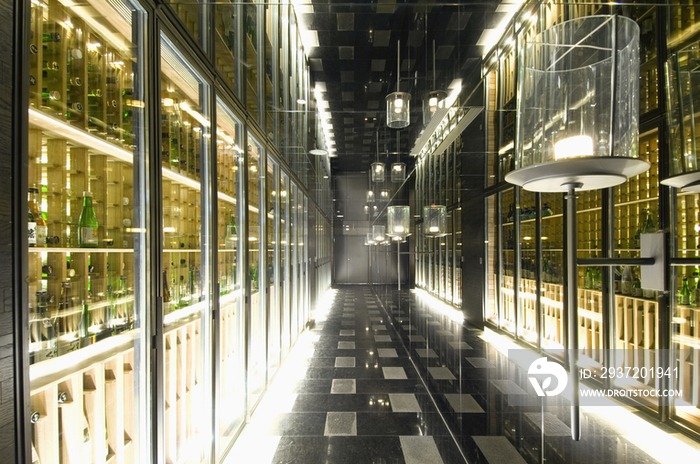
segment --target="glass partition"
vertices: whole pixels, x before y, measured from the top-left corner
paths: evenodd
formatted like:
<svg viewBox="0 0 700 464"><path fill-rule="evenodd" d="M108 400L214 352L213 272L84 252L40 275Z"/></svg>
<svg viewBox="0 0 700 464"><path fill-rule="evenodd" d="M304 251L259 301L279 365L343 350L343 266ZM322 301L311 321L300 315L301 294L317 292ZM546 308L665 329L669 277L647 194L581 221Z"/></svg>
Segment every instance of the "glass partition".
<svg viewBox="0 0 700 464"><path fill-rule="evenodd" d="M266 379L266 322L265 303L266 291L260 291L261 276L259 271L263 270L262 282L265 280L265 254L261 252L261 246L265 246L265 214L260 214L260 209L265 207L263 195L265 187L265 160L262 150L262 146L248 133L247 158L247 174L248 178L247 187L248 203L247 207L248 229L248 277L250 284L250 302L248 344L248 404L249 410L254 407L265 385Z"/></svg>
<svg viewBox="0 0 700 464"><path fill-rule="evenodd" d="M217 198L218 204L217 223L219 302L218 332L220 377L218 388L217 409L227 413L217 415L219 419L219 456L222 456L232 442L234 436L245 419L245 322L243 310L242 271L240 264L240 207L244 203L238 199L244 198L241 179L244 165L241 124L227 107L219 100L217 104L216 158L217 162Z"/></svg>
<svg viewBox="0 0 700 464"><path fill-rule="evenodd" d="M259 61L258 56L260 48L259 44L262 40L259 26L259 6L252 0L251 3L244 3L245 13L245 34L243 51L245 57L246 107L254 120L258 122L259 116L259 96L260 92L258 78Z"/></svg>
<svg viewBox="0 0 700 464"><path fill-rule="evenodd" d="M215 16L214 39L215 67L227 85L238 95L240 95L240 77L239 79L240 67L239 61L241 51L240 40L241 35L236 33L240 30L241 18L241 5L234 2L216 2L213 7L213 11Z"/></svg>
<svg viewBox="0 0 700 464"><path fill-rule="evenodd" d="M291 346L291 284L290 253L290 226L289 201L290 194L289 189L289 182L287 174L281 171L279 189L280 193L279 206L280 230L280 275L279 279L280 285L279 289L281 301L283 302L282 313L282 334L281 338L282 346L282 359L288 353Z"/></svg>
<svg viewBox="0 0 700 464"><path fill-rule="evenodd" d="M297 194L298 196L296 184L290 181L290 190L289 209L290 223L289 230L290 258L289 262L290 270L290 299L291 335L291 343L293 344L299 332L298 308L299 288L298 282L299 280L298 252L297 248L298 244Z"/></svg>
<svg viewBox="0 0 700 464"><path fill-rule="evenodd" d="M210 441L211 406L208 369L210 352L210 282L208 258L211 246L207 224L212 211L201 206L209 204L207 166L210 132L209 86L166 35L161 34L160 90L163 231L163 326L165 351L165 413L164 438L166 459L174 461L205 462L209 459L207 445Z"/></svg>
<svg viewBox="0 0 700 464"><path fill-rule="evenodd" d="M266 179L266 188L267 192L266 199L267 222L266 229L267 239L266 243L267 249L267 284L269 291L268 354L268 377L271 378L279 365L281 358L281 314L280 309L281 299L281 288L279 249L280 212L279 203L280 199L278 181L279 168L277 164L268 156Z"/></svg>
<svg viewBox="0 0 700 464"><path fill-rule="evenodd" d="M99 11L74 4L40 0L31 2L29 42L29 101L27 143L27 236L18 241L26 247L26 278L29 363L29 409L32 458L38 462L66 462L77 455L85 462L147 462L150 451L150 329L150 298L155 289L149 274L149 177L145 69L146 12L135 3L125 0L102 4Z"/></svg>

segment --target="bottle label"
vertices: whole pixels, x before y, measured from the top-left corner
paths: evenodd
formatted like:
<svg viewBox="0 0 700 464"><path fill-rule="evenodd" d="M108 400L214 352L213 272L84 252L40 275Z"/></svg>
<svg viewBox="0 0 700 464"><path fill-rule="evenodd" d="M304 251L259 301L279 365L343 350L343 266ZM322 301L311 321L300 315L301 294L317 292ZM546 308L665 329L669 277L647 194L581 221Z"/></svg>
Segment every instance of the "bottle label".
<svg viewBox="0 0 700 464"><path fill-rule="evenodd" d="M36 245L41 247L46 245L47 232L47 228L44 226L36 226Z"/></svg>
<svg viewBox="0 0 700 464"><path fill-rule="evenodd" d="M28 242L29 246L36 246L37 242L37 226L36 222L28 222Z"/></svg>
<svg viewBox="0 0 700 464"><path fill-rule="evenodd" d="M97 246L98 242L97 235L97 228L82 227L80 231L81 235L81 242L82 246Z"/></svg>
<svg viewBox="0 0 700 464"><path fill-rule="evenodd" d="M621 283L621 293L625 295L630 295L631 293L632 286L632 282L623 280Z"/></svg>

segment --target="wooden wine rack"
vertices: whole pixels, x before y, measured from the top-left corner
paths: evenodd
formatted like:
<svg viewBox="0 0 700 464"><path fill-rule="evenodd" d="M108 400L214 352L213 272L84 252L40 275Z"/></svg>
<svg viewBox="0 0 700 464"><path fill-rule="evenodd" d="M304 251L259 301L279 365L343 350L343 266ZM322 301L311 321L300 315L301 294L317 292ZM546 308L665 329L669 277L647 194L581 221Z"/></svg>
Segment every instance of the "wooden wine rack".
<svg viewBox="0 0 700 464"><path fill-rule="evenodd" d="M50 360L55 370L39 379L32 379L32 390L30 398L30 410L39 414L39 420L32 425L32 443L42 463L63 462L82 462L126 464L135 461L132 439L136 438L134 418L134 352L127 339L119 348L99 353L89 359L76 358L77 364L62 368L58 363L67 364L58 360ZM65 401L59 402L59 393L65 394Z"/></svg>

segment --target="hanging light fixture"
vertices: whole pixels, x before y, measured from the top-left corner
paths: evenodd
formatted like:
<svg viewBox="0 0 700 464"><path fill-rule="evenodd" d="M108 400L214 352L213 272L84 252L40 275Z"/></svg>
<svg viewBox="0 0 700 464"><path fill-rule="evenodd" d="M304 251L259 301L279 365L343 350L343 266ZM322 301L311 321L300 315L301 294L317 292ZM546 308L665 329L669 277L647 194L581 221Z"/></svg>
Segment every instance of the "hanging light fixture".
<svg viewBox="0 0 700 464"><path fill-rule="evenodd" d="M515 147L515 169L505 176L507 181L534 192L566 192L565 257L567 264L565 283L566 306L568 313L568 347L569 387L573 393L571 400L571 435L574 440L580 440L580 408L578 360L579 342L576 196L576 191L614 187L649 169L649 163L639 158L638 142L639 130L639 27L633 19L615 16L589 16L560 23L540 33L522 47L518 63L517 129Z"/></svg>
<svg viewBox="0 0 700 464"><path fill-rule="evenodd" d="M385 164L380 162L376 162L371 164L371 181L377 183L384 182L385 178Z"/></svg>
<svg viewBox="0 0 700 464"><path fill-rule="evenodd" d="M370 246L375 244L373 237L373 235L370 231L370 233L367 233L365 238L364 245L366 246Z"/></svg>
<svg viewBox="0 0 700 464"><path fill-rule="evenodd" d="M393 237L405 237L410 235L410 206L401 205L399 206L392 206L388 207L387 220L388 230L386 234Z"/></svg>
<svg viewBox="0 0 700 464"><path fill-rule="evenodd" d="M423 206L423 234L429 237L441 237L447 235L447 230L446 207L441 205Z"/></svg>
<svg viewBox="0 0 700 464"><path fill-rule="evenodd" d="M407 127L410 123L410 99L411 97L409 93L400 91L400 41L398 41L397 52L397 86L396 91L386 96L386 104L387 126L394 129L401 129Z"/></svg>
<svg viewBox="0 0 700 464"><path fill-rule="evenodd" d="M391 165L391 182L402 182L405 180L406 172L406 167L405 163L400 162L396 162Z"/></svg>
<svg viewBox="0 0 700 464"><path fill-rule="evenodd" d="M374 193L372 190L368 190L367 192L366 199L368 203L375 202Z"/></svg>
<svg viewBox="0 0 700 464"><path fill-rule="evenodd" d="M430 121L437 110L444 108L447 92L440 90L434 90L427 93L426 94L423 99L423 124L427 125ZM435 89L437 85L436 80L436 67L435 62L436 58L435 41L433 39L433 88Z"/></svg>

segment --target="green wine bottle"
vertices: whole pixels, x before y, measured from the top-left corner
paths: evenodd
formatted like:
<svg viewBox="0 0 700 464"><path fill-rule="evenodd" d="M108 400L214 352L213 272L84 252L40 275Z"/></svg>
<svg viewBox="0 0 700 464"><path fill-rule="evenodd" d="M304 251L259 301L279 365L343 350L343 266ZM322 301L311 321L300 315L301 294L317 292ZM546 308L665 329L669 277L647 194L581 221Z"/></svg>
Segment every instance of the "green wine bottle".
<svg viewBox="0 0 700 464"><path fill-rule="evenodd" d="M689 305L690 303L690 292L691 294L689 287L688 280L689 279L685 278L683 279L683 283L679 296L679 304L685 305Z"/></svg>
<svg viewBox="0 0 700 464"><path fill-rule="evenodd" d="M88 192L84 192L83 197L83 205L79 220L79 247L98 247L98 224L93 206L92 193Z"/></svg>

